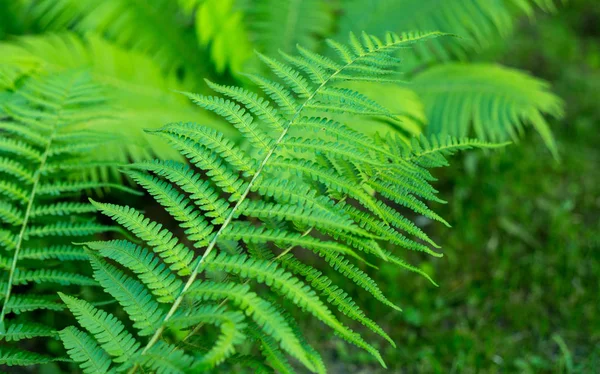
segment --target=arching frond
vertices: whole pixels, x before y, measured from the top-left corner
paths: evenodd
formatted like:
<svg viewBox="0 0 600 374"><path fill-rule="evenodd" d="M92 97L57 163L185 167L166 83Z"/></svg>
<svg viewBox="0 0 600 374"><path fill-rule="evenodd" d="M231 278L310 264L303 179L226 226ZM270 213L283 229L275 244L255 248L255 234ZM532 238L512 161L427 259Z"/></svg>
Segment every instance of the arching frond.
<svg viewBox="0 0 600 374"><path fill-rule="evenodd" d="M164 138L194 165L164 161L141 162L124 169L126 174L144 188L179 226L180 238L173 229L130 207L93 201L93 205L140 239L142 246L123 240L87 243L96 280L117 300L138 334L123 332L122 325L106 313L67 298L81 325L92 333L104 351L121 361L119 342L136 345L129 371L192 373L234 363L242 344L258 345L272 369L288 373L295 368L286 361L292 357L308 371L321 373L325 371L322 358L306 341L286 306L291 304L320 321L335 334L368 353L386 367L376 346L351 329L338 315L349 316L394 345L390 337L356 305L341 285L335 285L321 272L299 260L297 252L335 270L384 305L399 309L383 292L375 280L362 269L375 257L418 274L425 273L384 248L385 243L396 244L398 249L419 250L439 257L429 246L437 246L412 221L407 211L444 222L426 203L437 200L428 169L451 149L418 141L412 147L398 136L375 137L358 132L328 115L339 111L359 122L362 116L397 119L395 113L360 92L342 85L374 77L387 79L399 61L391 55L397 50L442 35L438 33L387 34L383 40L371 35L352 36L349 44L329 43L340 58L327 58L300 48L300 56L283 55L283 60L259 56L280 82L252 76L262 91L261 95L239 88L209 83L210 87L228 98L186 93L194 103L227 119L250 146L244 149L214 130L195 123L172 123L152 133ZM190 349L204 324L218 327L214 345L201 355ZM475 142L459 145L453 140L443 144L456 149L479 145ZM406 137L419 132L409 127L402 127ZM139 335L140 348L128 337ZM160 339L172 336L173 345ZM110 346L106 336L114 336Z"/></svg>
<svg viewBox="0 0 600 374"><path fill-rule="evenodd" d="M550 92L546 83L516 70L495 65L479 64L446 64L426 70L415 77L413 87L423 100L429 123L426 131L431 134L445 133L458 137L464 137L474 135L479 139L495 142L510 140L517 141L526 125L532 126L540 135L550 150L557 158L557 151L554 139L544 116L560 117L563 112L562 101Z"/></svg>

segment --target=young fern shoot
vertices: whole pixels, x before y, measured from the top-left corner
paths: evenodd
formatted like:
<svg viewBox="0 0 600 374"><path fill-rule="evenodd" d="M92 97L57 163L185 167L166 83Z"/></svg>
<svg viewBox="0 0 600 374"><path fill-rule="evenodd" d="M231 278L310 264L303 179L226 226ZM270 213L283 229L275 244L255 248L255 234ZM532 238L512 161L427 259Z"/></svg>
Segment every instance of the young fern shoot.
<svg viewBox="0 0 600 374"><path fill-rule="evenodd" d="M149 192L179 224L185 235L181 238L131 207L92 201L93 205L135 235L142 245L125 240L88 242L95 278L120 304L140 337L132 335L116 317L76 298L61 296L87 333L71 326L60 333L71 356L86 373L100 367L121 372L198 373L222 365L225 369L246 364L292 373L299 364L312 372L326 372L322 358L306 341L284 305L294 304L330 328L336 335L366 351L384 366L379 350L339 318L350 318L394 344L390 337L356 305L347 292L305 261L307 253L314 253L333 269L389 307L400 309L382 293L375 281L360 268L375 257L417 273L423 273L386 248L393 246L440 256L430 247L439 247L404 214L410 211L444 223L423 201L438 201L427 168L443 165L444 155L459 149L493 144L447 138L418 141L415 153L399 136L371 137L355 131L331 117L337 113L365 116L395 117L388 110L356 91L335 86L343 81L384 81L394 74L399 61L393 55L395 51L443 34L427 33L387 34L384 40L364 33L361 38L351 35L350 44L328 43L340 55L336 61L298 47L300 56L282 55L286 62L260 56L281 82L250 74L267 99L241 88L207 82L213 90L228 98L185 93L199 106L220 115L238 129L248 143L246 149L235 144L213 129L192 123L172 123L155 132L188 159L193 167L178 162L157 160L132 164L124 172ZM197 340L200 325L213 325L220 330L217 339L202 353L184 348ZM241 355L241 345L256 344L264 358L262 364L252 353ZM181 330L189 330L182 340Z"/></svg>

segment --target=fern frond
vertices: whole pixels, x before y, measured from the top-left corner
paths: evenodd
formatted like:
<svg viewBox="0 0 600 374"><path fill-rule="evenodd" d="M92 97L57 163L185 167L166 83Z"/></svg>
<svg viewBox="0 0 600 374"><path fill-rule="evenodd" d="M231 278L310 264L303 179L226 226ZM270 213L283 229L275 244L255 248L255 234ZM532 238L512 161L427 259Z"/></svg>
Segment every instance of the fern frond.
<svg viewBox="0 0 600 374"><path fill-rule="evenodd" d="M405 135L375 137L357 132L323 112L316 112L319 102L339 109L344 101L348 102L345 114L367 113L383 119L399 118L361 92L341 85L368 77L389 79L398 61L393 55L395 51L444 34L436 33L388 34L383 40L370 35L352 36L348 46L331 41L332 48L341 54L339 59L327 58L300 48L300 58L283 54L283 60L261 57L282 83L273 82L258 76L251 76L268 100L243 89L208 83L226 98L193 94L185 94L203 108L223 116L235 126L249 144L247 148L240 147L216 131L191 123L172 123L154 132L190 160L193 166L159 160L139 162L125 168L125 172L148 192L180 226L181 238L131 207L91 201L94 206L138 237L144 243L139 246L128 241L88 242L95 279L116 299L142 338L139 354L132 358L131 374L141 370L161 372L195 372L234 362L239 344L256 343L276 370L291 371L286 355L297 359L308 371L324 373L323 361L304 339L296 322L284 307L294 305L330 327L334 333L367 352L386 367L376 347L337 319L337 313L350 317L393 344L391 338L355 304L342 287L335 285L319 271L294 259L296 251L315 258L383 304L398 310L397 306L385 296L375 280L354 263L381 257L393 265L421 274L424 273L386 248L389 244L438 256L429 246L438 247L409 217L409 213L444 221L425 202L440 200L431 184L430 157L449 155L450 147L412 148L404 141L412 128L403 128ZM205 323L221 328L216 341L205 355L197 356L185 348ZM475 143L454 144L452 139L447 145L457 149L480 145ZM172 338L175 346L161 340L162 336ZM182 329L191 330L182 339Z"/></svg>
<svg viewBox="0 0 600 374"><path fill-rule="evenodd" d="M140 329L139 335L149 335L154 331L159 324L164 314L159 305L151 296L143 284L128 276L118 269L113 266L93 257L92 258L92 265L94 269L94 277L102 286L110 294L121 304L136 328Z"/></svg>
<svg viewBox="0 0 600 374"><path fill-rule="evenodd" d="M449 135L445 136L441 135L433 135L429 137L422 136L418 138L413 138L404 158L408 160L413 160L423 167L430 168L439 167L448 165L446 157L454 154L459 151L475 148L496 148L505 146L510 143L491 143L477 139L463 138L457 138Z"/></svg>
<svg viewBox="0 0 600 374"><path fill-rule="evenodd" d="M44 0L32 2L30 12L33 19L44 29L60 31L73 28L82 34L90 32L106 36L120 46L127 47L149 55L170 76L175 75L178 69L184 69L187 79L193 82L206 75L207 71L203 69L206 58L199 47L193 54L189 50L190 46L198 45L193 32L177 21L179 7L174 1L162 0L147 5L123 0L114 0L98 3L93 0L85 0L79 1L71 0L49 1Z"/></svg>
<svg viewBox="0 0 600 374"><path fill-rule="evenodd" d="M111 204L106 204L100 203L90 200L95 207L121 224L141 239L148 242L161 257L170 267L172 270L177 271L181 275L188 275L191 271L190 265L193 259L193 252L180 243L174 235L167 229L163 229L161 224L151 221L140 213L129 207L124 207Z"/></svg>
<svg viewBox="0 0 600 374"><path fill-rule="evenodd" d="M84 244L89 248L95 251L102 256L113 260L137 274L140 279L151 291L157 297L157 301L164 303L172 302L183 286L181 280L171 273L165 265L159 261L157 257L151 252L130 242L123 240L106 242L89 242Z"/></svg>
<svg viewBox="0 0 600 374"><path fill-rule="evenodd" d="M279 51L290 53L294 52L294 48L299 44L309 50L315 50L319 47L319 43L329 34L334 25L334 7L329 3L313 0L296 1L292 0L275 1L271 0L264 1L252 0L245 0L242 10L246 10L248 21L248 28L251 38L255 39L255 48L266 55L274 55Z"/></svg>
<svg viewBox="0 0 600 374"><path fill-rule="evenodd" d="M183 93L187 96L197 105L205 109L212 111L221 116L241 132L254 145L263 150L269 149L271 141L268 135L259 129L253 122L253 117L243 108L234 102L219 97L205 96L189 93Z"/></svg>
<svg viewBox="0 0 600 374"><path fill-rule="evenodd" d="M206 0L200 1L190 0L198 3L186 6L188 10L195 11L195 26L197 38L201 46L209 47L211 57L217 72L222 73L228 67L233 74L238 74L252 56L252 48L246 24L246 16L235 0Z"/></svg>
<svg viewBox="0 0 600 374"><path fill-rule="evenodd" d="M355 303L347 293L333 284L331 280L319 271L307 265L303 264L292 256L288 254L278 259L282 266L295 274L301 275L311 284L312 288L322 293L329 303L337 307L345 315L361 323L383 337L395 348L395 344L384 330L372 320L365 316L363 311L359 309Z"/></svg>
<svg viewBox="0 0 600 374"><path fill-rule="evenodd" d="M0 158L0 172L10 175L15 177L21 181L31 183L33 182L33 173L24 165L18 161L6 158Z"/></svg>
<svg viewBox="0 0 600 374"><path fill-rule="evenodd" d="M90 332L99 343L103 350L111 356L113 356L113 361L119 363L126 362L131 359L139 348L139 344L132 335L127 332L121 322L112 315L101 310L84 301L66 295L59 292L60 297L77 319L80 325Z"/></svg>
<svg viewBox="0 0 600 374"><path fill-rule="evenodd" d="M207 217L215 217L214 223L222 223L225 219L230 208L228 202L220 198L218 194L212 186L207 181L203 181L200 176L196 173L189 166L173 161L160 161L156 160L150 162L138 163L131 165L132 168L155 172L156 174L165 178L178 186L184 191L189 193L189 198L195 202L198 207L202 209Z"/></svg>
<svg viewBox="0 0 600 374"><path fill-rule="evenodd" d="M279 373L286 374L291 374L295 371L286 358L285 355L277 345L276 341L269 336L262 334L254 329L249 329L256 340L260 341L261 352L267 361L270 365L274 369Z"/></svg>
<svg viewBox="0 0 600 374"><path fill-rule="evenodd" d="M87 260L89 259L82 247L67 245L60 245L58 246L53 246L37 248L24 248L21 252L19 258L25 259L42 260L56 259L61 261L74 260Z"/></svg>
<svg viewBox="0 0 600 374"><path fill-rule="evenodd" d="M70 326L59 332L59 335L67 352L72 359L77 362L84 373L115 373L114 369L110 369L111 361L107 353L101 348L98 345L89 334L83 332L74 327Z"/></svg>
<svg viewBox="0 0 600 374"><path fill-rule="evenodd" d="M313 366L304 349L284 318L276 312L274 307L267 301L257 296L254 292L250 292L247 285L234 284L230 283L220 284L205 281L199 282L189 292L190 296L204 300L219 300L227 298L244 311L247 316L251 317L264 332L278 341L282 348L302 362L307 368L312 368Z"/></svg>
<svg viewBox="0 0 600 374"><path fill-rule="evenodd" d="M96 121L91 125L104 134L116 134L124 140L91 151L98 155L112 155L117 161L126 162L130 159L141 161L153 157L168 159L181 159L180 155L159 138L145 135L143 129L157 128L178 118L185 118L206 124L216 128L231 137L231 132L224 124L211 116L204 115L172 91L191 87L188 83L181 84L163 73L158 60L139 52L124 48L93 33L86 33L84 38L67 31L58 33L47 33L40 35L18 37L11 41L0 43L0 52L6 65L19 67L29 60L34 67L32 74L54 74L73 69L89 69L95 80L107 86L111 93L111 103L117 107L112 113L110 121ZM93 4L88 8L81 8L77 1L61 0L61 4L44 1L45 5L37 4L31 7L41 6L46 9L56 6L55 11L66 12L74 7L83 12L94 9L98 4ZM114 0L107 3L106 8L114 7ZM195 85L196 80L190 80L190 84ZM44 139L27 138L38 141ZM79 136L86 136L83 131ZM7 125L0 125L1 129ZM64 24L58 28L63 29Z"/></svg>
<svg viewBox="0 0 600 374"><path fill-rule="evenodd" d="M60 303L58 299L53 296L37 295L22 296L24 295L13 295L6 304L6 313L13 313L18 314L32 311L41 310L60 311L64 309L64 305Z"/></svg>
<svg viewBox="0 0 600 374"><path fill-rule="evenodd" d="M23 324L10 324L1 338L9 342L40 337L52 337L56 336L56 331L46 326L38 324L27 323Z"/></svg>
<svg viewBox="0 0 600 374"><path fill-rule="evenodd" d="M52 290L57 287L47 284L56 284L65 289L99 285L96 281L86 275L85 268L76 273L69 266L61 267L63 260L86 260L87 256L81 250L65 244L75 239L121 229L99 224L93 219L91 205L68 201L66 192L78 198L85 189L101 187L100 183L92 182L79 183L73 181L73 173L46 169L55 164L69 162L87 163L90 156L79 151L83 149L98 147L102 142L87 138L72 138L67 135L77 132L83 123L94 122L105 115L105 94L87 73L71 72L36 79L26 78L10 92L0 98L2 138L0 142L0 173L10 176L0 182L0 220L2 224L0 243L5 250L6 257L2 256L0 264L4 271L0 280L2 287L2 301L0 315L0 326L9 328L0 332L0 338L10 341L24 340L39 337L55 337L54 328L50 326L24 323L28 319L14 318L18 314L36 312L36 318L47 323L57 319L53 314L64 309ZM28 365L53 361L36 353L10 351L13 356L2 358L11 365ZM90 172L94 166L80 168L83 173ZM30 344L18 342L24 348ZM98 135L99 140L107 139Z"/></svg>
<svg viewBox="0 0 600 374"><path fill-rule="evenodd" d="M15 366L29 366L34 365L43 364L55 361L53 358L36 353L31 352L10 347L0 346L0 365Z"/></svg>
<svg viewBox="0 0 600 374"><path fill-rule="evenodd" d="M98 284L88 277L78 274L59 271L57 270L44 269L40 270L34 270L16 271L13 280L13 284L18 285L33 283L56 283L64 285L71 285L71 284L83 286L95 286Z"/></svg>
<svg viewBox="0 0 600 374"><path fill-rule="evenodd" d="M95 207L93 205L85 203L63 202L58 203L45 205L39 205L32 208L30 215L33 219L35 217L46 216L69 216L73 214L90 213L96 211Z"/></svg>
<svg viewBox="0 0 600 374"><path fill-rule="evenodd" d="M5 223L9 225L15 226L21 224L23 220L23 216L20 210L16 207L10 203L6 202L0 201L0 220Z"/></svg>
<svg viewBox="0 0 600 374"><path fill-rule="evenodd" d="M147 367L153 372L163 374L183 374L194 371L195 365L195 358L172 346L164 342L160 342L153 346L144 356L138 356L135 364Z"/></svg>
<svg viewBox="0 0 600 374"><path fill-rule="evenodd" d="M419 62L430 62L450 59L454 57L464 59L469 51L481 49L500 37L508 37L517 19L522 13L531 15L536 6L548 11L553 9L552 1L542 0L511 0L495 2L481 2L477 0L448 0L441 2L434 0L421 1L417 0L382 0L374 2L362 0L352 0L344 4L345 11L340 20L336 40L344 40L348 32L359 32L364 30L373 34L380 34L387 31L410 30L439 30L457 35L465 39L457 40L436 40L424 45L417 46L417 56L407 56L409 66Z"/></svg>
<svg viewBox="0 0 600 374"><path fill-rule="evenodd" d="M222 307L213 305L205 305L191 311L188 315L177 316L170 320L170 325L177 328L184 328L201 324L213 324L221 328L221 334L208 353L203 355L202 359L194 365L194 370L206 370L216 366L236 352L235 346L240 344L245 341L246 337L243 331L246 327L244 314L238 311L231 312Z"/></svg>
<svg viewBox="0 0 600 374"><path fill-rule="evenodd" d="M560 99L549 92L547 83L515 70L495 65L477 64L462 65L458 64L448 64L432 68L416 76L413 82L415 91L422 97L429 120L427 131L431 134L445 133L459 138L474 135L479 139L492 142L517 141L525 125L530 125L538 132L555 157L558 157L555 141L543 114L547 114L556 118L563 115L563 105ZM457 102L452 107L453 111L445 104L450 101Z"/></svg>
<svg viewBox="0 0 600 374"><path fill-rule="evenodd" d="M67 221L60 221L56 223L41 226L35 225L30 225L24 232L25 237L30 237L28 238L36 237L59 236L70 236L72 237L87 236L99 233L113 231L118 231L118 229L110 226L98 224L92 221L88 222L74 223Z"/></svg>

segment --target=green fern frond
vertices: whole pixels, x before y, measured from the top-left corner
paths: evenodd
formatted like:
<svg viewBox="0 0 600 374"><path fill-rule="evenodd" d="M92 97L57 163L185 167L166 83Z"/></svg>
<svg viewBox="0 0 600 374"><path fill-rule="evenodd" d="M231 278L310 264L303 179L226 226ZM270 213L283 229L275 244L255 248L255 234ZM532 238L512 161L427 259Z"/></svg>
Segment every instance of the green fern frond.
<svg viewBox="0 0 600 374"><path fill-rule="evenodd" d="M318 319L330 327L340 336L352 343L367 350L377 357L383 366L385 365L375 349L367 343L358 335L342 324L336 319L328 308L315 296L314 291L300 281L289 273L277 268L276 264L267 262L260 260L249 259L244 255L230 257L223 253L216 257L205 260L205 269L219 270L237 275L243 278L249 278L255 280L260 283L264 283L280 293L283 296L288 298L296 304L302 309L310 312Z"/></svg>
<svg viewBox="0 0 600 374"><path fill-rule="evenodd" d="M410 160L417 162L422 166L428 168L447 166L448 164L446 157L454 154L459 151L475 148L496 148L505 146L510 143L492 143L483 141L478 139L462 138L458 138L448 135L433 135L429 137L422 136L419 138L413 138L404 158Z"/></svg>
<svg viewBox="0 0 600 374"><path fill-rule="evenodd" d="M85 69L90 70L94 80L108 87L111 93L110 100L115 109L110 120L93 123L94 130L98 130L103 134L117 134L126 141L106 145L102 151L93 150L93 152L112 155L121 162L126 162L130 159L141 161L153 157L159 157L165 159L177 159L181 157L177 152L167 145L160 138L146 135L143 130L149 128L157 128L178 118L185 118L208 124L231 136L232 132L215 118L202 114L171 90L180 90L188 86L166 76L157 64L155 60L141 53L123 48L92 33L81 37L71 32L61 32L32 36L21 36L12 41L0 43L0 53L4 66L22 66L26 60L34 67L28 75L54 74L76 69ZM86 12L95 8L98 4L80 8L78 2L66 0L59 3L43 2L36 5L42 9L56 6L56 10L60 12L77 7L77 11ZM2 124L0 128L7 131L23 131L15 126ZM105 6L109 8L116 5L112 0ZM34 136L27 139L43 141ZM83 130L79 136L87 135ZM67 18L72 15L65 14Z"/></svg>
<svg viewBox="0 0 600 374"><path fill-rule="evenodd" d="M217 72L222 73L227 67L234 74L239 73L252 55L252 48L246 24L246 15L237 5L238 1L232 0L205 0L199 1L191 0L197 4L189 4L184 8L195 11L195 24L196 36L200 45L209 47L211 57Z"/></svg>
<svg viewBox="0 0 600 374"><path fill-rule="evenodd" d="M111 265L103 262L102 260L92 257L92 265L94 269L94 277L102 286L111 295L121 304L128 315L133 322L134 327L140 329L139 335L148 335L153 333L162 319L164 314L160 306L151 296L143 284L128 276L118 269Z"/></svg>
<svg viewBox="0 0 600 374"><path fill-rule="evenodd" d="M81 331L74 327L70 326L58 332L65 348L72 359L77 362L84 373L115 373L114 369L110 369L111 361L109 355L96 343L90 335Z"/></svg>
<svg viewBox="0 0 600 374"><path fill-rule="evenodd" d="M443 35L436 33L387 34L383 40L367 34L352 37L348 46L330 42L341 58L327 58L299 48L301 57L283 55L283 60L260 56L281 82L274 82L258 76L250 77L262 90L264 98L247 90L209 83L210 87L227 98L186 93L189 98L204 109L217 113L235 126L246 142L241 147L214 130L191 123L173 123L151 132L163 138L188 159L193 166L169 161L144 161L124 168L125 173L150 193L180 227L180 236L130 207L92 201L93 206L141 239L141 245L121 240L88 243L95 279L117 300L142 339L138 354L132 358L131 374L141 370L178 373L192 372L234 363L240 344L258 345L274 369L288 371L295 369L285 361L293 356L308 371L324 373L323 360L304 339L297 323L284 307L292 304L327 325L339 336L369 353L384 367L381 355L373 344L338 320L337 313L350 317L393 344L392 340L375 322L366 317L342 287L336 286L321 272L297 260L296 253L323 259L320 264L330 267L378 301L394 309L400 309L385 296L375 280L360 267L377 257L410 271L425 274L386 249L387 244L440 256L429 247L438 247L411 219L418 214L446 223L425 202L438 200L422 147L411 149L401 136L374 137L357 132L318 109L318 102L334 107L348 101L346 114L355 119L358 112L388 119L396 116L359 91L339 86L366 78L388 79L398 62L393 53L410 45ZM221 329L213 346L202 356L188 350L204 324L215 325ZM433 147L430 152L440 157L449 154L449 148ZM160 339L168 336L173 345Z"/></svg>
<svg viewBox="0 0 600 374"><path fill-rule="evenodd" d="M12 280L14 285L22 285L32 283L57 283L63 285L70 285L72 284L82 286L95 286L98 284L92 280L94 279L79 274L64 272L57 270L44 269L40 270L27 270L21 271L19 270L15 271L14 276Z"/></svg>
<svg viewBox="0 0 600 374"><path fill-rule="evenodd" d="M49 363L57 360L50 357L46 356L40 354L5 346L0 346L0 365L15 366L28 366Z"/></svg>
<svg viewBox="0 0 600 374"><path fill-rule="evenodd" d="M199 282L189 292L190 296L203 300L217 300L228 299L237 306L244 311L247 316L251 317L264 332L278 341L282 348L302 362L306 366L311 370L314 364L307 358L307 353L293 332L284 318L278 314L272 304L256 295L247 285L233 284L234 283L219 284L205 281Z"/></svg>
<svg viewBox="0 0 600 374"><path fill-rule="evenodd" d="M6 332L2 335L2 339L3 339L9 342L12 341L17 341L25 339L30 339L40 337L52 337L56 336L56 331L44 325L28 323L22 324L11 324L6 328Z"/></svg>
<svg viewBox="0 0 600 374"><path fill-rule="evenodd" d="M223 307L212 305L205 305L192 310L188 315L177 316L170 320L170 325L177 328L185 328L202 324L213 324L220 328L221 334L210 350L194 365L194 370L206 370L214 367L221 363L237 351L235 346L244 342L246 337L243 331L246 327L245 318L244 314L238 311L228 311Z"/></svg>
<svg viewBox="0 0 600 374"><path fill-rule="evenodd" d="M147 353L142 356L138 356L135 364L149 368L149 370L158 374L184 374L190 372L194 372L195 366L195 358L172 346L166 343L161 341L147 351Z"/></svg>
<svg viewBox="0 0 600 374"><path fill-rule="evenodd" d="M551 0L511 0L492 2L482 2L478 0L428 0L424 1L416 0L380 0L375 2L362 0L352 0L344 4L344 12L340 20L336 40L344 40L349 31L358 32L364 30L370 33L379 34L387 31L410 30L438 30L460 36L462 40L436 40L416 48L418 57L407 55L408 63L448 60L454 57L464 59L469 51L481 49L500 37L507 37L521 14L532 15L536 6L547 11L555 10L555 6Z"/></svg>
<svg viewBox="0 0 600 374"><path fill-rule="evenodd" d="M9 328L0 332L0 338L9 341L24 340L41 336L57 338L51 326L22 323L14 315L37 311L41 322L55 320L45 312L57 312L65 309L47 284L58 284L63 289L98 285L95 280L85 275L85 271L75 273L60 266L62 260L88 260L82 250L68 244L76 238L80 240L100 233L122 230L95 222L91 205L68 201L69 194L76 198L86 191L103 185L95 182L75 183L73 174L46 167L65 162L87 162L89 155L82 153L81 149L97 148L105 143L87 139L71 138L67 135L76 132L82 123L92 122L105 115L103 90L85 73L72 72L38 79L27 78L12 92L1 97L0 130L3 134L0 143L0 219L2 223L0 243L5 250L0 262L4 271L0 279L3 288L0 318L0 326ZM53 361L37 354L14 351L14 356L2 358L11 365L26 365ZM95 167L81 168L84 174Z"/></svg>
<svg viewBox="0 0 600 374"><path fill-rule="evenodd" d="M124 240L118 240L107 242L90 242L85 245L90 249L96 251L103 257L109 258L129 269L138 275L140 279L151 291L157 297L157 301L164 303L172 302L183 287L182 281L169 271L165 264L161 263L158 259L151 251Z"/></svg>
<svg viewBox="0 0 600 374"><path fill-rule="evenodd" d="M51 1L44 0L40 1L29 1L31 18L44 29L60 31L74 29L82 35L90 32L105 36L120 46L127 47L148 55L170 76L176 76L178 69L183 69L189 86L208 74L205 62L206 57L199 47L191 54L189 48L197 45L193 31L178 22L179 10L177 2L166 0L156 1L150 4L143 4L128 0L111 0L100 3L93 0L67 0Z"/></svg>
<svg viewBox="0 0 600 374"><path fill-rule="evenodd" d="M90 332L99 343L103 350L113 357L113 361L119 363L126 362L131 359L139 348L139 343L126 330L119 320L112 315L101 310L84 301L63 294L59 292L60 297L77 319L80 325Z"/></svg>
<svg viewBox="0 0 600 374"><path fill-rule="evenodd" d="M290 364L284 354L278 346L276 341L269 336L264 335L255 329L249 329L255 339L260 342L261 352L270 366L279 373L286 374L290 374L294 373L294 369Z"/></svg>
<svg viewBox="0 0 600 374"><path fill-rule="evenodd" d="M6 313L12 313L17 314L39 310L60 311L64 309L64 305L60 303L56 297L43 295L31 295L27 296L19 295L13 295L6 304ZM3 293L4 297L5 293Z"/></svg>
<svg viewBox="0 0 600 374"><path fill-rule="evenodd" d="M361 323L384 338L395 348L395 344L384 330L373 321L366 317L347 293L333 284L331 280L319 271L307 265L303 264L292 256L288 254L278 259L282 266L295 274L301 275L311 284L312 288L322 293L329 303L337 307L340 312L349 317Z"/></svg>
<svg viewBox="0 0 600 374"><path fill-rule="evenodd" d="M507 140L518 141L525 125L530 125L538 132L555 157L558 157L555 141L543 114L557 118L563 115L563 102L550 92L546 83L516 70L494 65L478 64L463 65L459 64L447 64L429 69L416 76L413 82L415 90L423 100L429 120L427 131L430 135L444 133L460 138L473 135L479 139L494 142L503 142ZM449 101L457 104L448 106Z"/></svg>
<svg viewBox="0 0 600 374"><path fill-rule="evenodd" d="M280 1L270 0L266 1L252 0L244 0L242 8L246 13L248 19L247 24L248 31L255 42L255 49L268 55L274 55L279 51L294 53L296 45L301 45L308 50L315 51L319 46L319 42L323 40L325 36L329 35L334 26L334 7L330 3L312 0L299 1L295 0L284 0Z"/></svg>
<svg viewBox="0 0 600 374"><path fill-rule="evenodd" d="M23 248L19 256L19 258L25 259L42 260L56 259L61 261L76 260L87 260L89 259L82 247L67 245L57 245L59 246L54 246L34 248Z"/></svg>
<svg viewBox="0 0 600 374"><path fill-rule="evenodd" d="M193 252L180 243L174 235L167 229L163 229L161 224L151 221L140 213L129 207L122 207L111 204L106 204L100 203L90 200L99 210L121 224L142 240L147 241L149 245L153 246L153 250L168 264L172 270L177 271L179 275L186 275L192 272L190 265L193 259Z"/></svg>

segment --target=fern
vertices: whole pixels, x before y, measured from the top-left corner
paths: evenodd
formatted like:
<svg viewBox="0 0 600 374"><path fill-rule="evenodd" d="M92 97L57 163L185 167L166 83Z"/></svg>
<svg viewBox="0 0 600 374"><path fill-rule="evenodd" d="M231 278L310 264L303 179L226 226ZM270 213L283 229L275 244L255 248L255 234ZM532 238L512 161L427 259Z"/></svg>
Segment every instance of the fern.
<svg viewBox="0 0 600 374"><path fill-rule="evenodd" d="M561 117L563 113L562 101L548 90L548 85L544 82L518 71L500 66L481 64L446 64L426 70L414 78L414 88L424 102L429 124L427 130L430 134L448 133L458 137L464 137L473 134L479 139L497 142L509 139L517 142L525 124L531 125L541 136L549 149L558 157L555 141L543 114L547 113L555 117Z"/></svg>
<svg viewBox="0 0 600 374"><path fill-rule="evenodd" d="M179 21L179 6L176 1L162 0L141 3L133 0L110 0L99 2L92 0L46 0L38 1L26 0L33 22L46 30L62 31L74 29L82 35L91 32L105 36L118 45L150 56L171 79L182 78L186 87L194 87L201 77L208 76L207 66L204 62L207 57L199 47L191 53L189 48L198 44L192 30Z"/></svg>
<svg viewBox="0 0 600 374"><path fill-rule="evenodd" d="M23 76L46 74L54 74L75 69L89 69L95 81L106 86L106 91L110 92L107 98L115 108L110 121L96 122L94 130L105 133L120 134L124 139L109 145L110 149L107 153L113 154L118 161L125 162L131 159L137 161L155 157L166 159L175 159L181 156L158 137L146 136L142 129L157 128L179 116L208 124L225 132L229 137L234 135L222 123L209 115L203 115L171 90L182 90L182 85L176 81L165 76L155 62L146 56L137 52L124 49L94 34L89 34L82 38L73 33L66 32L57 34L49 33L37 36L23 36L12 41L0 43L0 77L4 73L7 77L3 88L14 90L16 82Z"/></svg>
<svg viewBox="0 0 600 374"><path fill-rule="evenodd" d="M245 13L237 6L237 0L208 0L197 2L200 4L182 4L183 8L189 12L194 11L196 35L198 41L202 47L209 46L211 58L218 73L222 73L227 69L236 74L244 70L244 66L252 55L252 46L245 21ZM189 3L197 3L193 0Z"/></svg>
<svg viewBox="0 0 600 374"><path fill-rule="evenodd" d="M468 52L488 46L500 36L504 37L509 36L515 22L516 15L523 14L532 16L536 7L548 12L555 11L555 0L512 0L492 1L470 0L383 0L375 1L352 0L344 4L342 17L340 21L336 40L342 40L350 32L364 30L371 33L378 33L390 30L438 30L460 36L462 40L448 39L440 39L416 47L417 53L404 56L408 59L407 64L412 65L424 62L446 61L457 58L463 60L468 57Z"/></svg>
<svg viewBox="0 0 600 374"><path fill-rule="evenodd" d="M335 88L347 81L379 80L397 61L390 56L395 50L441 35L437 33L400 34L388 34L383 41L371 35L353 36L349 46L331 42L340 57L334 60L300 49L301 57L287 58L293 65L268 57L260 56L282 83L252 75L268 99L240 88L209 84L213 89L229 98L185 94L200 106L221 116L235 126L251 146L246 151L212 129L189 123L172 123L155 132L191 161L192 167L176 162L154 161L134 163L124 171L150 193L180 225L183 237L131 207L92 201L93 205L137 237L142 245L123 240L88 243L95 279L119 302L138 334L126 333L117 318L78 299L62 296L92 340L71 327L63 332L65 346L86 371L91 366L133 373L141 370L170 373L206 371L218 365L237 365L242 343L255 341L272 369L284 372L294 371L287 358L293 358L312 372L325 372L322 359L306 341L283 305L284 299L320 321L342 339L370 353L381 365L386 366L379 352L368 340L345 324L338 316L346 315L394 344L379 325L367 317L343 289L303 261L296 247L312 253L383 304L399 309L361 268L375 257L423 275L422 271L383 249L384 242L439 255L423 243L435 244L405 216L411 210L443 221L423 201L436 199L427 167L438 166L450 151L489 143L444 138L429 145L423 141L413 150L397 136L369 137L329 118L323 111L344 112L384 117L392 115L385 107L366 99L357 91ZM204 355L184 347L195 343L200 329L206 324L217 326L219 336ZM383 195L406 207L406 211L382 199ZM111 369L105 367L107 354L113 359ZM122 355L128 346L127 359Z"/></svg>
<svg viewBox="0 0 600 374"><path fill-rule="evenodd" d="M0 120L0 173L2 177L0 184L0 216L3 253L0 257L0 265L3 269L1 288L2 302L0 317L0 339L18 344L13 346L1 346L0 365L29 365L56 360L41 354L21 350L21 340L44 337L57 337L56 331L50 326L32 323L16 315L41 310L57 311L64 309L56 296L36 284L51 284L83 286L96 286L96 282L90 277L72 271L71 266L57 267L62 261L81 261L89 259L82 248L69 244L72 240L115 229L93 220L91 204L63 201L68 195L58 193L79 194L85 190L103 188L106 184L89 182L81 183L73 178L73 174L56 167L60 164L77 160L84 169L88 159L86 150L104 146L106 139L81 128L81 124L95 119L103 113L103 93L86 73L74 72L36 80L30 79L10 97L1 103L2 113Z"/></svg>
<svg viewBox="0 0 600 374"><path fill-rule="evenodd" d="M279 1L269 0L265 1L255 0L242 0L242 8L247 12L247 27L257 50L268 55L273 55L280 51L292 54L297 44L308 50L313 51L319 46L319 42L329 35L334 27L334 6L327 2L312 0L285 0Z"/></svg>

